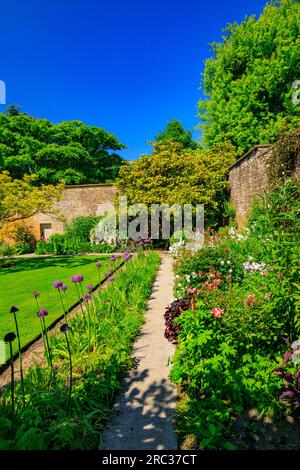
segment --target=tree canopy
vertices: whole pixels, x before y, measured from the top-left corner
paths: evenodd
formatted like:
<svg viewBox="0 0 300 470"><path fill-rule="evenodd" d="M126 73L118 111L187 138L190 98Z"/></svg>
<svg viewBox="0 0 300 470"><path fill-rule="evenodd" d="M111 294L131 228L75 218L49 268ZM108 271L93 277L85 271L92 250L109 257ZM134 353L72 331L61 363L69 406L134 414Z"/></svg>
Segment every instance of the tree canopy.
<svg viewBox="0 0 300 470"><path fill-rule="evenodd" d="M110 182L116 178L123 160L115 151L126 147L112 134L107 132L103 129L86 125L82 122L77 120L55 124L45 119L37 119L19 111L18 107L11 107L6 114L0 112L0 169L8 170L13 178L21 178L26 174L37 174L36 184L50 183L56 184L63 179L66 184L76 184Z"/></svg>
<svg viewBox="0 0 300 470"><path fill-rule="evenodd" d="M192 138L190 130L185 130L182 124L178 120L174 119L167 124L167 128L159 133L156 137L157 142L165 142L171 139L172 140L181 144L183 148L197 149L197 144Z"/></svg>
<svg viewBox="0 0 300 470"><path fill-rule="evenodd" d="M36 176L31 176L27 175L20 179L13 179L6 170L0 173L0 230L6 225L11 224L26 219L39 212L46 214L59 215L58 211L52 205L61 198L63 187L62 183L56 186L50 185L42 185L39 187L34 186Z"/></svg>
<svg viewBox="0 0 300 470"><path fill-rule="evenodd" d="M138 160L126 163L120 170L120 176L116 183L120 193L126 195L128 199L128 204L141 203L146 204L149 208L150 204L194 204L204 204L206 224L215 224L219 213L226 199L228 186L227 177L229 167L235 160L235 154L232 144L228 143L218 144L212 149L200 150L185 149L181 143L170 141L153 143L153 155L143 155Z"/></svg>
<svg viewBox="0 0 300 470"><path fill-rule="evenodd" d="M300 2L291 0L268 4L258 19L253 16L247 18L240 24L234 23L227 27L221 43L212 43L212 57L206 60L203 78L203 83L206 99L199 101L199 114L202 120L203 142L210 147L217 143L228 140L232 142L241 154L257 143L271 143L277 140L280 133L295 127L299 121L299 106L293 105L292 96L294 91L291 84L300 77Z"/></svg>

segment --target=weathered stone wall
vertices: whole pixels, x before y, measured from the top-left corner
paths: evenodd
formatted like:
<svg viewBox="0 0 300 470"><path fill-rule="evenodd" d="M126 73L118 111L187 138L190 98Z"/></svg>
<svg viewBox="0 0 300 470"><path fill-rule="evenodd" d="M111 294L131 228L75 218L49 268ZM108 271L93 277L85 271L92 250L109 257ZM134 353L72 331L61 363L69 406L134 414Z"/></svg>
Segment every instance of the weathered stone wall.
<svg viewBox="0 0 300 470"><path fill-rule="evenodd" d="M114 196L117 190L115 186L104 184L92 184L88 185L66 186L63 192L62 199L54 206L59 209L60 213L68 221L77 216L81 215L85 216L90 215L101 215L109 211L113 202ZM51 216L44 214L38 214L26 220L26 223L31 229L37 239L47 238L54 233L63 233L64 227L63 222Z"/></svg>
<svg viewBox="0 0 300 470"><path fill-rule="evenodd" d="M229 179L231 195L231 199L236 215L237 224L239 229L245 224L249 215L255 195L261 194L268 184L267 173L268 175L268 166L272 161L271 157L272 153L272 145L258 145L253 148L230 167L229 175ZM297 161L295 169L295 174L299 179L300 173L300 161Z"/></svg>

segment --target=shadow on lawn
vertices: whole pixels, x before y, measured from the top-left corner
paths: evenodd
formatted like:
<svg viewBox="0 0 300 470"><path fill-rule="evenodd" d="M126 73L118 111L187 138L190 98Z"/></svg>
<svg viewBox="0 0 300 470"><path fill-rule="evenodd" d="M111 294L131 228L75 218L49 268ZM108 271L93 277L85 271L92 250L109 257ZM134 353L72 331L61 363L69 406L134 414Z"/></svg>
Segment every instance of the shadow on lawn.
<svg viewBox="0 0 300 470"><path fill-rule="evenodd" d="M81 266L87 265L95 261L96 257L92 257L83 255L82 256L56 257L32 258L18 258L13 260L17 263L15 265L8 268L0 268L0 275L25 271L51 267L60 267L75 268ZM105 256L101 256L101 260L105 261L107 259Z"/></svg>

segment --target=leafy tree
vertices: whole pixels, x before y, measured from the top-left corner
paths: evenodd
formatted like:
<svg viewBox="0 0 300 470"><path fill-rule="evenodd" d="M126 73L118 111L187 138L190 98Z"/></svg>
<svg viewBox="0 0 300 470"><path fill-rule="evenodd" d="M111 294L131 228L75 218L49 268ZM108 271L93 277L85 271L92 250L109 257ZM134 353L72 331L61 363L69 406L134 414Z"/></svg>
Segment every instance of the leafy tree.
<svg viewBox="0 0 300 470"><path fill-rule="evenodd" d="M60 199L63 187L62 183L56 186L48 185L42 185L39 187L34 186L37 177L33 175L25 175L23 179L13 179L6 170L0 173L0 231L5 225L14 223L26 219L39 212L46 214L58 215L58 211L52 207L55 202Z"/></svg>
<svg viewBox="0 0 300 470"><path fill-rule="evenodd" d="M127 196L129 204L138 203L145 203L148 207L153 204L205 204L205 220L207 225L215 224L226 200L228 187L227 176L229 166L234 162L236 154L231 143L218 144L212 149L203 150L199 149L193 150L184 148L182 144L173 141L157 142L153 144L153 155L144 155L136 161L126 163L120 170L120 176L116 183L120 193Z"/></svg>
<svg viewBox="0 0 300 470"><path fill-rule="evenodd" d="M169 122L166 129L162 131L155 137L158 142L165 142L171 139L172 140L181 144L182 144L183 148L188 148L195 149L197 148L197 144L192 138L190 130L185 130L183 126L179 121L174 119Z"/></svg>
<svg viewBox="0 0 300 470"><path fill-rule="evenodd" d="M299 118L299 106L293 105L292 96L293 92L292 83L300 77L300 40L299 29L300 5L298 1L284 0L267 5L257 21L254 16L248 17L240 25L236 23L228 25L221 42L212 44L212 57L206 61L203 79L204 90L207 98L199 102L199 108L202 125L204 143L210 147L217 143L230 140L241 154L257 143L270 143L276 141L280 133L297 126Z"/></svg>
<svg viewBox="0 0 300 470"><path fill-rule="evenodd" d="M123 160L115 151L125 148L113 134L107 132L100 128L86 125L80 121L63 122L56 125L45 119L37 119L18 111L7 114L0 113L0 168L8 170L13 178L21 178L26 174L37 174L36 184L56 184L62 179L68 184L95 183L113 181L117 176Z"/></svg>

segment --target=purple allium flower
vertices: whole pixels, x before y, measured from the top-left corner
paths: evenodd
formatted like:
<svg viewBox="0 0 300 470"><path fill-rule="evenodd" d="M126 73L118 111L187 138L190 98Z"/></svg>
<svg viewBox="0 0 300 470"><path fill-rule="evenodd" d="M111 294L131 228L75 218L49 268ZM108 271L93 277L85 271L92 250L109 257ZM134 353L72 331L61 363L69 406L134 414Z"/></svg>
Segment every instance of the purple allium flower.
<svg viewBox="0 0 300 470"><path fill-rule="evenodd" d="M68 288L69 287L65 284L62 284L62 286L60 288L61 291L65 292Z"/></svg>
<svg viewBox="0 0 300 470"><path fill-rule="evenodd" d="M19 310L16 306L12 306L10 309L10 313L15 313L19 311Z"/></svg>
<svg viewBox="0 0 300 470"><path fill-rule="evenodd" d="M82 282L84 278L83 275L75 275L71 277L71 282L75 283L80 282Z"/></svg>
<svg viewBox="0 0 300 470"><path fill-rule="evenodd" d="M89 284L87 285L87 289L89 292L93 291L94 287L93 285Z"/></svg>
<svg viewBox="0 0 300 470"><path fill-rule="evenodd" d="M47 313L46 309L42 308L38 311L37 316L40 318L44 317L48 315L48 311Z"/></svg>
<svg viewBox="0 0 300 470"><path fill-rule="evenodd" d="M133 245L132 250L132 251L136 251L136 249Z"/></svg>
<svg viewBox="0 0 300 470"><path fill-rule="evenodd" d="M100 268L101 267L101 263L99 262L97 262L96 265L97 268Z"/></svg>
<svg viewBox="0 0 300 470"><path fill-rule="evenodd" d="M61 324L60 331L66 333L70 328L70 326L66 323L62 325Z"/></svg>
<svg viewBox="0 0 300 470"><path fill-rule="evenodd" d="M110 261L112 262L116 261L116 257L113 255L111 256L110 257Z"/></svg>
<svg viewBox="0 0 300 470"><path fill-rule="evenodd" d="M120 253L119 255L118 253L116 256L117 259L120 259L121 257Z"/></svg>
<svg viewBox="0 0 300 470"><path fill-rule="evenodd" d="M89 300L91 297L92 296L88 293L87 293L83 295L83 300Z"/></svg>
<svg viewBox="0 0 300 470"><path fill-rule="evenodd" d="M36 298L40 296L40 292L38 291L33 291L32 294L34 298Z"/></svg>
<svg viewBox="0 0 300 470"><path fill-rule="evenodd" d="M114 282L115 279L113 277L109 277L108 280L108 282L112 282L110 283Z"/></svg>
<svg viewBox="0 0 300 470"><path fill-rule="evenodd" d="M113 273L114 271L115 270L111 269L110 268L109 273Z"/></svg>
<svg viewBox="0 0 300 470"><path fill-rule="evenodd" d="M109 277L109 273L104 273L104 277L107 278Z"/></svg>
<svg viewBox="0 0 300 470"><path fill-rule="evenodd" d="M53 288L58 289L56 288L60 288L63 284L62 281L58 280L53 283Z"/></svg>
<svg viewBox="0 0 300 470"><path fill-rule="evenodd" d="M4 337L4 341L7 343L9 343L15 340L16 336L15 333L11 332L7 333Z"/></svg>

